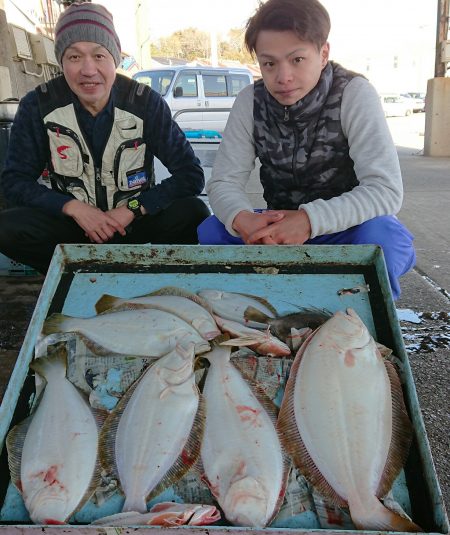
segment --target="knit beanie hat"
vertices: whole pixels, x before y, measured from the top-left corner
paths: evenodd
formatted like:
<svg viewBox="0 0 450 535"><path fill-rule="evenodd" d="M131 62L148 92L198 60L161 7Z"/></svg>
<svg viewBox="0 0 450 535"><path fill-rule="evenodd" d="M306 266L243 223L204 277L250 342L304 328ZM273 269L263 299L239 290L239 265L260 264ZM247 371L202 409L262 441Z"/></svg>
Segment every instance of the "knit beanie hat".
<svg viewBox="0 0 450 535"><path fill-rule="evenodd" d="M121 44L114 27L113 17L109 11L101 5L88 2L82 3L72 3L59 17L55 29L55 54L59 64L62 65L62 57L66 49L74 43L84 41L97 43L107 49L111 54L117 67L121 61Z"/></svg>

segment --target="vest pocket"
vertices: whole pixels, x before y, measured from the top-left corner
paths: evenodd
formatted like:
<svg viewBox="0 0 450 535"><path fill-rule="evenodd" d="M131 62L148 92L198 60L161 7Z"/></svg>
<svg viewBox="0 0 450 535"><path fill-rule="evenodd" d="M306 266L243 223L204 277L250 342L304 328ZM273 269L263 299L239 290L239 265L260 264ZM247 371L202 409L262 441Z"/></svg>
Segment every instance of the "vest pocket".
<svg viewBox="0 0 450 535"><path fill-rule="evenodd" d="M146 146L142 139L137 139L123 142L117 150L114 162L114 179L119 190L124 191L139 190L148 183L148 179L146 171L144 167Z"/></svg>
<svg viewBox="0 0 450 535"><path fill-rule="evenodd" d="M61 176L52 173L51 178L51 183L53 188L67 194L73 195L77 199L83 202L88 203L95 206L95 199L89 196L89 192L88 192L84 183L81 179Z"/></svg>
<svg viewBox="0 0 450 535"><path fill-rule="evenodd" d="M54 171L58 174L71 177L80 177L83 172L83 157L80 143L76 133L67 128L52 124L47 124L48 133L51 156L51 160Z"/></svg>

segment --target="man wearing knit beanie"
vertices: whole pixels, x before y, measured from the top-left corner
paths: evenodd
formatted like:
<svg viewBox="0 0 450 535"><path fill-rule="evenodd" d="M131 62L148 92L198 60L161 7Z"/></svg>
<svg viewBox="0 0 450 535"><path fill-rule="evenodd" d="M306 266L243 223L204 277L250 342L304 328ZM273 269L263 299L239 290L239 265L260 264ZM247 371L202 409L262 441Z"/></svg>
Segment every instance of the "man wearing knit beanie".
<svg viewBox="0 0 450 535"><path fill-rule="evenodd" d="M112 14L101 5L87 2L71 4L60 16L55 28L55 53L64 74L40 86L22 98L13 124L2 179L5 198L14 207L0 213L0 252L45 274L56 245L60 243L127 243L198 244L196 228L209 214L208 208L198 197L204 186L204 176L200 164L184 134L172 118L170 109L160 95L148 87L115 73L121 59L120 40L115 31ZM169 176L159 184L155 184L153 164L156 156L168 170ZM44 171L49 176L50 188L38 181Z"/></svg>
<svg viewBox="0 0 450 535"><path fill-rule="evenodd" d="M119 38L115 30L112 16L106 8L101 5L86 2L84 3L74 3L62 13L57 22L55 29L55 55L60 65L62 65L62 57L66 49L73 44L80 41L91 42L99 44L106 48L113 58L116 68L121 61L121 47Z"/></svg>

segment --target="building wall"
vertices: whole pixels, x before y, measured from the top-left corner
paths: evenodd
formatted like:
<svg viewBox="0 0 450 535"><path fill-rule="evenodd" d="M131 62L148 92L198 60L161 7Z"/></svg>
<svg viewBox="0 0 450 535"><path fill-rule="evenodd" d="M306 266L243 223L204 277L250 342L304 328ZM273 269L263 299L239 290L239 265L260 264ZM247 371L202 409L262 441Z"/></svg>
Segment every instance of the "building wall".
<svg viewBox="0 0 450 535"><path fill-rule="evenodd" d="M59 68L39 65L33 60L20 60L14 59L14 47L5 11L0 8L0 41L2 45L0 48L0 101L9 98L20 98L42 82L46 81L59 72Z"/></svg>

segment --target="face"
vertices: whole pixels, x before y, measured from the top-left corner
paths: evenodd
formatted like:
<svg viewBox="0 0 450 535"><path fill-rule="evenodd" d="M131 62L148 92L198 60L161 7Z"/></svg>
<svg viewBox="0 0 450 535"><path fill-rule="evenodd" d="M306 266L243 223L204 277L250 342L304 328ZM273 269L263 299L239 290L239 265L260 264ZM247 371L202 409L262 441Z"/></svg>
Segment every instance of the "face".
<svg viewBox="0 0 450 535"><path fill-rule="evenodd" d="M97 43L85 42L78 42L73 44L65 50L62 59L62 67L65 78L70 88L77 96L84 107L94 116L100 112L107 104L116 74L116 69L113 57L107 49Z"/></svg>
<svg viewBox="0 0 450 535"><path fill-rule="evenodd" d="M327 63L329 55L329 44L325 43L320 50L311 42L302 40L292 31L261 30L257 37L255 49L261 72L265 85L270 94L281 104L287 106L294 104L307 95L316 85L323 69Z"/></svg>

